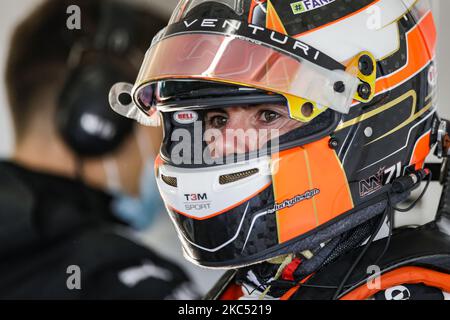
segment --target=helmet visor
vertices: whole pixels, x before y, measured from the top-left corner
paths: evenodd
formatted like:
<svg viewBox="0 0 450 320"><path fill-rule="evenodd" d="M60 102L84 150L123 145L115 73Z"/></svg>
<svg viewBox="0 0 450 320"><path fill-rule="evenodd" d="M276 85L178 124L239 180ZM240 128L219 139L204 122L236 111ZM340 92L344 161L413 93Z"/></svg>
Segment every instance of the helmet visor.
<svg viewBox="0 0 450 320"><path fill-rule="evenodd" d="M360 81L356 76L344 71L343 66L303 43L287 36L274 33L265 34L266 30L255 29L238 21L230 20L210 19L205 22L195 20L170 26L157 37L147 53L133 93L135 101L141 108L148 109L148 96L156 82L171 79L193 79L220 82L259 89L283 95L287 99L293 118L307 123L327 108L343 113L348 113ZM314 103L314 112L308 117L302 115L300 110L304 103ZM201 24L211 26L212 30L224 29L228 32L205 31ZM198 28L193 30L194 25L199 23Z"/></svg>

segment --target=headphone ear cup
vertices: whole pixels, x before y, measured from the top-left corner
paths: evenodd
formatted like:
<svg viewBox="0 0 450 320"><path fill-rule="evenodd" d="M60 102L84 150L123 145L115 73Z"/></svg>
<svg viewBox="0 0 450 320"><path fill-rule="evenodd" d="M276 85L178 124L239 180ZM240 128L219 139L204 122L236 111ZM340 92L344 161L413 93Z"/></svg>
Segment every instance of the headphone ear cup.
<svg viewBox="0 0 450 320"><path fill-rule="evenodd" d="M112 64L98 63L78 67L72 71L63 87L59 100L59 105L56 115L56 122L58 130L67 145L78 155L84 157L98 157L112 152L120 146L131 133L134 125L133 121L120 116L110 110L108 99L108 94L112 84L130 78L122 72L114 68Z"/></svg>

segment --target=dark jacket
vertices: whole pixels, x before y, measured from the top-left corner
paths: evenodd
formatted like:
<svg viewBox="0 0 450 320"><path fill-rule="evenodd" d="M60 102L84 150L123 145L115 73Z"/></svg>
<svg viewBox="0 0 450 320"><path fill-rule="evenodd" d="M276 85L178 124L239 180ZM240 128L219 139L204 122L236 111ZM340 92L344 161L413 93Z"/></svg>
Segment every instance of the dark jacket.
<svg viewBox="0 0 450 320"><path fill-rule="evenodd" d="M110 210L111 197L103 192L86 187L83 183L65 178L34 172L8 162L0 162L0 299L173 299L180 298L187 299L193 297L190 281L179 267L159 256L149 249L130 240L126 236L120 235L125 228L114 222Z"/></svg>

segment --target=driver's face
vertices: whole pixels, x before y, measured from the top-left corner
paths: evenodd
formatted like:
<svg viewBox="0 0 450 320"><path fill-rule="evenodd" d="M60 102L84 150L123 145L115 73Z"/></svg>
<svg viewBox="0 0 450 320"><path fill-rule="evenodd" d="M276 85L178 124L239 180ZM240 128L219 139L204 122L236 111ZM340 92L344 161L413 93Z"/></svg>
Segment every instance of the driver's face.
<svg viewBox="0 0 450 320"><path fill-rule="evenodd" d="M231 107L208 111L205 118L206 130L214 129L220 131L222 139L211 139L207 141L213 158L226 156L233 154L240 154L255 151L269 141L274 139L302 126L302 123L290 118L286 106L274 104L265 104L251 107L244 106ZM232 133L240 129L246 132L254 132L253 138L245 139L245 141L236 141L236 138L226 133Z"/></svg>

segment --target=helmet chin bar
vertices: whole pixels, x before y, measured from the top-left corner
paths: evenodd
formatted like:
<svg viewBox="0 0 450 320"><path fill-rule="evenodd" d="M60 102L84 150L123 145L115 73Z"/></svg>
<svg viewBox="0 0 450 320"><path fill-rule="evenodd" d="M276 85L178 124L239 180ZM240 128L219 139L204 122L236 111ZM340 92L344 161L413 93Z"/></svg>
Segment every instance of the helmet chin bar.
<svg viewBox="0 0 450 320"><path fill-rule="evenodd" d="M120 115L125 117L136 121L140 124L146 126L153 127L157 127L161 126L161 121L158 113L155 109L151 109L148 114L143 112L139 107L134 104L131 93L133 88L133 84L121 82L115 84L111 89L109 95L109 101L111 109Z"/></svg>

